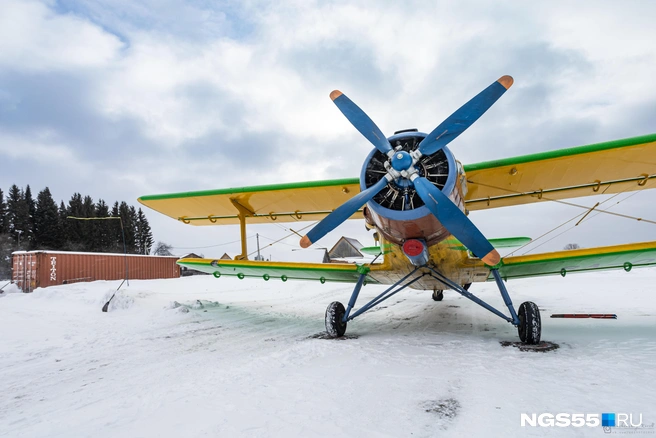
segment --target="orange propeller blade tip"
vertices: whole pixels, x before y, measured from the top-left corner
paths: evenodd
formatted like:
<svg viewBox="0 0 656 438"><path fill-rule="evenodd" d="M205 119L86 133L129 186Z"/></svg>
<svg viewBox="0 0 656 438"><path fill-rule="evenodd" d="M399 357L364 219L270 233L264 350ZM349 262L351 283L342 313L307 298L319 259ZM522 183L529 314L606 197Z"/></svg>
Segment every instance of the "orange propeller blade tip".
<svg viewBox="0 0 656 438"><path fill-rule="evenodd" d="M497 250L495 248L491 251L481 259L483 262L489 266L494 266L498 264L500 262L501 258Z"/></svg>
<svg viewBox="0 0 656 438"><path fill-rule="evenodd" d="M330 94L330 97L333 101L343 94L341 91L337 90L333 90Z"/></svg>
<svg viewBox="0 0 656 438"><path fill-rule="evenodd" d="M300 246L303 248L308 248L312 243L310 240L307 235L304 235L300 241Z"/></svg>
<svg viewBox="0 0 656 438"><path fill-rule="evenodd" d="M496 81L498 82L507 89L508 89L513 85L514 81L514 80L511 76L507 75L505 75L500 78Z"/></svg>

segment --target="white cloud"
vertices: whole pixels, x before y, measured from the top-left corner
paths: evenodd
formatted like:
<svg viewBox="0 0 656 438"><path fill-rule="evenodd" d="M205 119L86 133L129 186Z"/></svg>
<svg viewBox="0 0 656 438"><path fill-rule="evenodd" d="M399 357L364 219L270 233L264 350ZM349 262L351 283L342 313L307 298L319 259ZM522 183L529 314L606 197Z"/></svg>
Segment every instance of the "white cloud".
<svg viewBox="0 0 656 438"><path fill-rule="evenodd" d="M0 66L6 69L31 72L54 71L106 67L117 55L123 44L116 36L107 33L97 26L81 18L71 15L61 15L52 11L43 3L26 0L1 0L0 6Z"/></svg>
<svg viewBox="0 0 656 438"><path fill-rule="evenodd" d="M20 135L4 132L0 129L0 154L13 158L28 158L36 162L45 163L67 163L70 165L74 165L78 164L74 154L68 147L59 140L54 132L47 130L39 130L29 135Z"/></svg>

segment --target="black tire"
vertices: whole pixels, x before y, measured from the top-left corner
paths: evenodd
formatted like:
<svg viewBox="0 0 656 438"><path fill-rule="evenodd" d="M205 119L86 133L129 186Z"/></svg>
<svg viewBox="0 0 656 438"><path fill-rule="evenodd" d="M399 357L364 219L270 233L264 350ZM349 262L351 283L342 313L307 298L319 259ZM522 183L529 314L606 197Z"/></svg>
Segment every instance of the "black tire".
<svg viewBox="0 0 656 438"><path fill-rule="evenodd" d="M462 286L464 290L468 291L472 284L473 283L468 283L466 284L465 284Z"/></svg>
<svg viewBox="0 0 656 438"><path fill-rule="evenodd" d="M325 319L326 333L333 338L338 338L344 335L348 324L342 320L345 313L345 307L339 302L333 302L326 308Z"/></svg>
<svg viewBox="0 0 656 438"><path fill-rule="evenodd" d="M519 319L518 332L521 342L526 344L533 345L539 344L541 336L541 319L538 307L534 302L525 302L520 305L518 315Z"/></svg>
<svg viewBox="0 0 656 438"><path fill-rule="evenodd" d="M434 290L432 294L432 299L435 301L442 301L444 296L443 295L443 290Z"/></svg>

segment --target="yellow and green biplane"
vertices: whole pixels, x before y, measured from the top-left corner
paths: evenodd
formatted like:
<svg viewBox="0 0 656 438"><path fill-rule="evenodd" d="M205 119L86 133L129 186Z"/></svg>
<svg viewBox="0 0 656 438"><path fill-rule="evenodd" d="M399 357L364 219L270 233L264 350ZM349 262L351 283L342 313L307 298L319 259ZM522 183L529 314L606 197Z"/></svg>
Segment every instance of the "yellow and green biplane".
<svg viewBox="0 0 656 438"><path fill-rule="evenodd" d="M329 95L337 107L374 148L366 158L359 178L305 182L146 196L139 198L140 203L189 225L240 225L243 252L233 260L180 259L180 265L219 276L255 277L265 279L293 279L356 283L346 308L339 302L330 303L326 311L326 330L331 337L344 335L348 322L407 287L433 291L433 299L441 301L445 289L454 290L516 326L522 343L534 344L540 343L541 325L539 309L533 302L524 302L515 310L504 283L508 279L618 268L629 270L635 267L656 265L656 242L652 242L563 251L501 258L496 248L524 244L527 238L487 240L467 216L470 211L604 194L612 194L651 188L656 174L656 134L463 166L446 146L469 127L502 96L514 81L510 76L503 76L466 103L427 135L414 129L399 131L387 139L365 112L338 90ZM303 248L309 247L347 219L364 219L367 228L375 230L379 246L367 248L379 256L372 263L300 263L247 260L246 224L319 221L299 242ZM468 291L471 282L495 281L508 309L509 317ZM368 303L353 311L361 288L366 282L391 286Z"/></svg>

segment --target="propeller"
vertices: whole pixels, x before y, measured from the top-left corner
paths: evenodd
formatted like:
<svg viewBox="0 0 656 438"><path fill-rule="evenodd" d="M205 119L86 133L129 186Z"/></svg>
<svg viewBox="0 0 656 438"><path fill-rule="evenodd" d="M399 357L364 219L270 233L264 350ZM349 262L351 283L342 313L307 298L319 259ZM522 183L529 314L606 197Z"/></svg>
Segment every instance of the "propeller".
<svg viewBox="0 0 656 438"><path fill-rule="evenodd" d="M356 129L380 151L389 158L385 165L387 172L378 182L341 205L316 225L300 242L301 247L306 248L323 237L356 212L384 188L388 183L402 179L410 180L420 197L426 206L448 231L473 253L487 264L492 266L499 263L500 255L480 231L456 205L439 189L419 173L415 166L423 155L433 155L462 133L487 111L513 83L512 77L504 75L457 110L424 138L415 150L408 152L401 150L395 151L382 132L368 115L345 95L336 89L329 96L340 110Z"/></svg>
<svg viewBox="0 0 656 438"><path fill-rule="evenodd" d="M461 210L440 190L424 177L419 177L418 174L413 174L418 176L412 181L419 195L429 209L453 236L454 236L476 256L480 258L488 265L493 266L499 263L500 259L500 255L493 246Z"/></svg>
<svg viewBox="0 0 656 438"><path fill-rule="evenodd" d="M344 221L354 214L365 204L370 200L389 183L391 179L386 175L377 182L377 183L350 199L336 209L314 227L307 235L303 236L300 242L301 247L306 248L324 236L335 228Z"/></svg>
<svg viewBox="0 0 656 438"><path fill-rule="evenodd" d="M506 75L497 80L466 103L452 114L423 139L418 148L423 155L431 155L438 151L457 137L468 128L484 114L510 87L514 81L511 76Z"/></svg>
<svg viewBox="0 0 656 438"><path fill-rule="evenodd" d="M337 89L330 93L330 97L338 108L357 130L375 146L378 150L384 154L388 154L393 150L386 137L378 127L368 115L345 95Z"/></svg>

